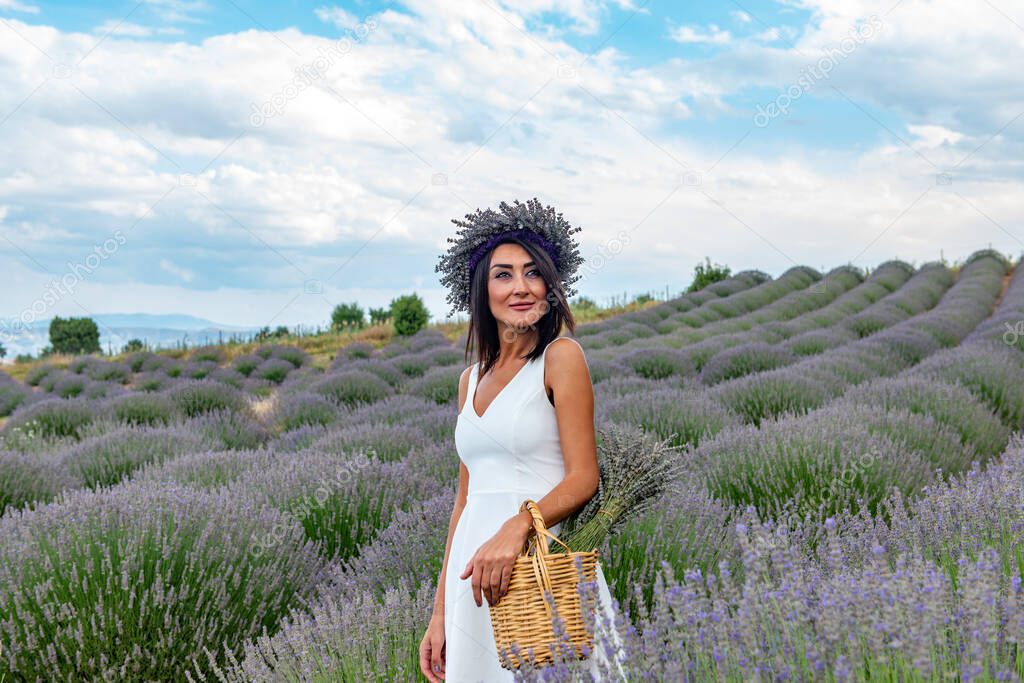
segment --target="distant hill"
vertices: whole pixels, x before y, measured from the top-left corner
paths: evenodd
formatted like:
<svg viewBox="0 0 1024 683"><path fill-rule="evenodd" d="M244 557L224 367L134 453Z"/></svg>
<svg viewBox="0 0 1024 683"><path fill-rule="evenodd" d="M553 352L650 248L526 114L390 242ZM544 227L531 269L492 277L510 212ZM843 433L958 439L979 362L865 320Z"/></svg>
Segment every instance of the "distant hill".
<svg viewBox="0 0 1024 683"><path fill-rule="evenodd" d="M117 352L129 339L138 338L155 347L172 347L184 340L191 346L218 342L222 337L225 341L233 335L243 337L254 335L260 328L228 325L185 314L108 313L91 316L99 328L101 348L106 352L108 345ZM0 337L8 352L6 361L10 362L16 355L27 353L35 355L49 343L49 318L24 326L12 319L0 320Z"/></svg>

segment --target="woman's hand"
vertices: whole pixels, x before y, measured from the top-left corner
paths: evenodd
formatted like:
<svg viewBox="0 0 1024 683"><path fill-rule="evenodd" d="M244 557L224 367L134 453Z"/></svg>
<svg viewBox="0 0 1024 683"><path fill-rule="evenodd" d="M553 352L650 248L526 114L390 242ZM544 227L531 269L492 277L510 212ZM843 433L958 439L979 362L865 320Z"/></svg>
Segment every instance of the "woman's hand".
<svg viewBox="0 0 1024 683"><path fill-rule="evenodd" d="M515 560L521 552L532 527L532 517L528 511L523 511L505 522L499 531L476 551L459 578L463 580L472 575L472 583L474 598L478 607L482 605L481 592L485 596L491 606L495 605L507 591Z"/></svg>
<svg viewBox="0 0 1024 683"><path fill-rule="evenodd" d="M445 669L445 641L444 614L433 614L425 634L421 640L419 651L421 671L430 683L436 683L444 679Z"/></svg>

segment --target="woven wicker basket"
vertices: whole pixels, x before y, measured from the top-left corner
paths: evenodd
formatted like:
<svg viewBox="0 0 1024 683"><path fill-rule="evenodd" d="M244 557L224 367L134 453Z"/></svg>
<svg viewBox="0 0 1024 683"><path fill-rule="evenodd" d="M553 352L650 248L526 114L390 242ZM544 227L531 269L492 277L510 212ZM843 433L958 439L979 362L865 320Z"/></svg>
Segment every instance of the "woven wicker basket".
<svg viewBox="0 0 1024 683"><path fill-rule="evenodd" d="M533 517L533 529L524 550L515 561L507 592L495 605L489 606L495 642L500 661L503 648L517 670L528 657L529 648L533 648L534 661L540 665L554 661L548 645L559 643L552 629L552 611L544 596L545 589L552 593L559 616L564 622L565 629L578 659L585 659L583 644L592 649L592 636L585 629L578 591L579 580L575 564L575 557L581 557L584 575L587 581L596 581L597 551L549 554L548 537L569 550L568 546L548 531L538 507L533 500L526 500L519 510L528 509ZM511 653L511 643L516 643L521 650L518 656ZM514 668L502 660L502 666L507 669Z"/></svg>

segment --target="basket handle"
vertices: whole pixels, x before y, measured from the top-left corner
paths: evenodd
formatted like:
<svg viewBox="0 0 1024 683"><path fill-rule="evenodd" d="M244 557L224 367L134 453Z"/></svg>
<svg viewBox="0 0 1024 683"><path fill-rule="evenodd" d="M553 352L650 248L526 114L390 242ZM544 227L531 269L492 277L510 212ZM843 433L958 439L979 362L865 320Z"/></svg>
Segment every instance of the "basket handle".
<svg viewBox="0 0 1024 683"><path fill-rule="evenodd" d="M529 510L533 519L533 534L528 541L526 550L537 585L541 592L543 606L548 620L552 619L552 611L544 596L545 591L552 592L552 584L546 564L541 558L549 553L546 536L555 537L547 531L541 512L535 501L528 499L522 503L520 510ZM530 553L530 547L536 547L536 552Z"/></svg>
<svg viewBox="0 0 1024 683"><path fill-rule="evenodd" d="M567 552L571 552L569 546L548 531L542 515L536 502L531 499L527 499L521 504L520 511L529 510L533 519L533 535L529 537L526 552L530 559L532 569L543 598L545 591L549 592L553 591L547 564L542 558L549 554L548 537L563 546ZM546 615L549 620L553 618L552 609L545 599L542 599ZM536 547L536 552L530 555L529 550L531 546Z"/></svg>
<svg viewBox="0 0 1024 683"><path fill-rule="evenodd" d="M567 552L571 552L570 547L557 537L548 531L542 515L536 502L531 499L526 499L522 504L519 511L529 510L533 519L533 530L535 533L534 541L535 539L538 554L543 555L549 554L549 549L548 538L558 543L564 547Z"/></svg>

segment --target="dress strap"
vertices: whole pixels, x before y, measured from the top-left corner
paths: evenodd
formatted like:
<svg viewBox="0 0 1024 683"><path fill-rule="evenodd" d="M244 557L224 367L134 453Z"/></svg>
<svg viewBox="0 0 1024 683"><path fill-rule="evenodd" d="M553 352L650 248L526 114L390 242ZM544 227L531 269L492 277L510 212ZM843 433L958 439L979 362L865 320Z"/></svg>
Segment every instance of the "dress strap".
<svg viewBox="0 0 1024 683"><path fill-rule="evenodd" d="M478 360L472 367L470 374L469 392L469 396L472 397L475 393L476 386L478 382L480 363Z"/></svg>

